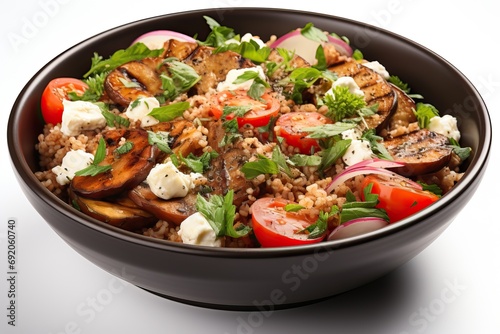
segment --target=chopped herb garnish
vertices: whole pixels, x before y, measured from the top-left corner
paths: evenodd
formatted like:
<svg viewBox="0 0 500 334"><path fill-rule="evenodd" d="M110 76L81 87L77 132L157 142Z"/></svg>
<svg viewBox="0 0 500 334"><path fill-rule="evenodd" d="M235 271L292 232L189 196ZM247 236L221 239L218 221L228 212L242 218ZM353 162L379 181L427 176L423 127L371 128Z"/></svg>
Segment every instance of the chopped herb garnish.
<svg viewBox="0 0 500 334"><path fill-rule="evenodd" d="M380 158L382 159L389 160L394 160L393 158L387 150L383 143L383 137L376 135L376 133L375 129L370 129L366 131L362 135L361 139L369 142L371 147L372 152Z"/></svg>
<svg viewBox="0 0 500 334"><path fill-rule="evenodd" d="M358 115L360 110L366 107L366 103L364 97L354 94L350 92L349 87L342 85L338 85L332 89L333 96L329 94L325 94L324 101L325 105L328 107L328 111L327 116L335 121L341 121L347 118L352 117Z"/></svg>
<svg viewBox="0 0 500 334"><path fill-rule="evenodd" d="M143 59L149 57L156 57L160 56L164 49L150 50L145 44L141 43L134 43L126 49L122 49L115 52L109 59L103 60L103 57L95 53L92 59L91 67L89 71L84 74L84 78L86 78L93 74L100 74L104 72L108 72L122 65L131 61Z"/></svg>
<svg viewBox="0 0 500 334"><path fill-rule="evenodd" d="M191 153L186 157L179 156L180 161L181 161L195 173L202 173L209 169L211 166L210 164L211 160L218 157L218 153L214 151L210 152L205 152L200 156L198 157Z"/></svg>
<svg viewBox="0 0 500 334"><path fill-rule="evenodd" d="M122 145L121 145L114 150L114 153L118 154L116 155L121 155L126 153L130 151L133 147L133 143L129 141L127 141Z"/></svg>
<svg viewBox="0 0 500 334"><path fill-rule="evenodd" d="M329 41L325 33L319 29L315 27L312 23L307 23L304 27L300 29L300 33L306 38L320 43Z"/></svg>
<svg viewBox="0 0 500 334"><path fill-rule="evenodd" d="M113 167L110 165L98 165L106 158L106 145L105 140L101 137L99 141L98 146L96 150L92 164L81 170L75 173L76 176L94 176L107 171Z"/></svg>
<svg viewBox="0 0 500 334"><path fill-rule="evenodd" d="M234 222L236 207L233 203L234 191L230 189L224 197L217 195L211 195L207 200L199 194L197 195L196 208L208 221L215 233L217 237L228 236L235 238L246 236L251 231L250 227L242 224L238 226L234 226Z"/></svg>
<svg viewBox="0 0 500 334"><path fill-rule="evenodd" d="M425 103L420 102L415 105L417 106L416 107L415 114L417 118L419 127L423 129L428 127L430 122L430 119L436 116L439 116L439 112L433 105Z"/></svg>
<svg viewBox="0 0 500 334"><path fill-rule="evenodd" d="M127 119L116 114L112 113L106 109L104 104L102 104L101 112L105 119L109 127L118 127L120 126L127 127L130 125L130 121Z"/></svg>
<svg viewBox="0 0 500 334"><path fill-rule="evenodd" d="M389 218L385 210L374 207L378 204L378 195L371 193L372 188L374 184L370 184L363 189L365 201L356 201L356 199L352 192L348 192L346 195L346 201L343 205L340 215L340 223L342 224L348 221L359 218L368 217L374 217L381 218L389 222Z"/></svg>
<svg viewBox="0 0 500 334"><path fill-rule="evenodd" d="M326 212L322 211L320 213L317 221L298 233L308 233L308 239L314 239L320 237L324 235L327 229L328 225L328 219L335 215L339 212L339 208L334 204L331 208L330 212Z"/></svg>
<svg viewBox="0 0 500 334"><path fill-rule="evenodd" d="M419 181L416 182L421 185L423 190L431 192L436 195L441 196L442 194L442 190L438 185L434 184L427 184L423 182Z"/></svg>
<svg viewBox="0 0 500 334"><path fill-rule="evenodd" d="M340 121L332 124L326 124L318 126L304 128L303 131L310 133L307 137L312 138L326 138L335 136L340 134L345 131L356 127L356 124L352 123L344 123Z"/></svg>
<svg viewBox="0 0 500 334"><path fill-rule="evenodd" d="M452 146L453 151L460 159L462 161L466 160L470 155L472 151L473 150L469 147L461 147L459 143L453 138L449 138L450 144L451 148Z"/></svg>
<svg viewBox="0 0 500 334"><path fill-rule="evenodd" d="M351 139L346 139L344 140L340 140L336 141L334 145L327 148L321 151L321 160L317 170L322 173L336 162L340 158L345 154L351 143Z"/></svg>
<svg viewBox="0 0 500 334"><path fill-rule="evenodd" d="M160 131L156 132L150 131L148 131L148 143L151 145L155 145L163 152L168 154L172 153L172 151L169 144L170 144L169 134L168 132Z"/></svg>
<svg viewBox="0 0 500 334"><path fill-rule="evenodd" d="M184 111L190 108L190 103L186 101L184 102L180 102L174 103L164 106L153 108L151 112L147 115L154 117L161 122L167 122L172 120L178 117L182 116Z"/></svg>
<svg viewBox="0 0 500 334"><path fill-rule="evenodd" d="M294 203L290 203L292 204L286 204L284 208L285 211L288 212L297 212L305 208L304 206Z"/></svg>
<svg viewBox="0 0 500 334"><path fill-rule="evenodd" d="M274 175L278 174L280 170L280 166L274 161L262 155L259 155L259 159L254 161L247 162L241 167L241 171L247 179L252 179L262 174L269 174Z"/></svg>
<svg viewBox="0 0 500 334"><path fill-rule="evenodd" d="M217 21L212 18L208 16L203 16L211 30L205 41L198 41L199 44L202 45L214 47L216 48L225 45L226 41L234 38L238 38L234 32L234 29L225 26L221 26Z"/></svg>
<svg viewBox="0 0 500 334"><path fill-rule="evenodd" d="M168 75L163 72L160 76L162 82L163 96L167 99L172 100L182 93L187 91L195 85L202 77L190 66L174 58L166 58L163 63L167 66Z"/></svg>

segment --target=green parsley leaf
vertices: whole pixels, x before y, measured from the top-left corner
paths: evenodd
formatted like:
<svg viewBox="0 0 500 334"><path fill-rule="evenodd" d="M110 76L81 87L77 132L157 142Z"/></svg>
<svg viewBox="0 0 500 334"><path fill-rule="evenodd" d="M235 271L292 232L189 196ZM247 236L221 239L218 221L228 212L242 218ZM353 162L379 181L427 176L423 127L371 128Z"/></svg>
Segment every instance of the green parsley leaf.
<svg viewBox="0 0 500 334"><path fill-rule="evenodd" d="M357 61L364 59L364 55L363 54L359 49L356 49L353 51L352 58Z"/></svg>
<svg viewBox="0 0 500 334"><path fill-rule="evenodd" d="M336 162L340 158L345 154L351 143L351 139L344 140L340 140L336 141L334 145L322 151L321 152L321 159L320 163L318 167L319 172L322 173Z"/></svg>
<svg viewBox="0 0 500 334"><path fill-rule="evenodd" d="M180 160L195 173L202 173L209 169L211 166L210 164L211 160L217 158L219 154L214 151L210 152L205 152L200 156L198 157L191 153L186 157L179 156Z"/></svg>
<svg viewBox="0 0 500 334"><path fill-rule="evenodd" d="M305 208L304 206L294 203L290 203L292 204L286 204L284 208L285 211L288 212L297 212Z"/></svg>
<svg viewBox="0 0 500 334"><path fill-rule="evenodd" d="M460 159L462 161L466 160L470 155L472 151L472 148L468 147L461 147L459 143L453 138L449 138L450 144L451 148L452 146L453 151Z"/></svg>
<svg viewBox="0 0 500 334"><path fill-rule="evenodd" d="M436 117L434 116L439 116L439 112L433 105L425 103L420 102L416 104L415 116L416 115L419 127L423 129L428 127L431 118Z"/></svg>
<svg viewBox="0 0 500 334"><path fill-rule="evenodd" d="M323 47L320 45L319 45L316 50L315 57L317 61L317 62L313 67L321 71L323 71L327 70L328 66L327 65L326 58Z"/></svg>
<svg viewBox="0 0 500 334"><path fill-rule="evenodd" d="M153 108L151 112L147 115L154 117L161 122L167 122L172 120L178 117L182 116L184 111L190 108L190 103L186 101L182 102L179 102L164 106Z"/></svg>
<svg viewBox="0 0 500 334"><path fill-rule="evenodd" d="M308 239L314 239L322 236L326 232L328 225L328 219L333 216L337 214L339 211L338 207L335 205L331 207L330 212L326 212L322 211L319 214L318 220L313 224L312 224L303 230L298 233L303 233L308 232Z"/></svg>
<svg viewBox="0 0 500 334"><path fill-rule="evenodd" d="M319 166L321 162L322 158L321 156L315 155L295 154L296 155L292 155L289 159L295 166L300 166L298 167L305 166Z"/></svg>
<svg viewBox="0 0 500 334"><path fill-rule="evenodd" d="M164 94L167 99L173 99L182 93L187 91L191 88L197 83L198 83L201 77L192 67L180 61L175 58L166 58L163 63L167 66L167 70L169 73L169 75L161 74L160 77L162 81L162 87L164 91Z"/></svg>
<svg viewBox="0 0 500 334"><path fill-rule="evenodd" d="M172 153L172 151L169 144L170 142L169 138L169 134L168 132L160 131L156 132L150 131L148 129L148 143L151 145L155 145L163 152L168 154Z"/></svg>
<svg viewBox="0 0 500 334"><path fill-rule="evenodd" d="M206 37L208 38L204 41L197 41L201 45L210 46L216 48L224 45L226 41L231 39L236 38L236 34L234 33L234 29L220 25L217 21L212 18L208 16L203 16L211 30L210 34Z"/></svg>
<svg viewBox="0 0 500 334"><path fill-rule="evenodd" d="M126 153L130 151L133 147L133 142L127 141L122 145L121 145L114 150L114 153L118 155L121 155Z"/></svg>
<svg viewBox="0 0 500 334"><path fill-rule="evenodd" d="M331 124L327 124L311 127L307 127L302 130L310 133L307 137L312 138L326 138L335 136L340 134L345 131L356 127L356 124L352 123L347 123L338 121L338 122Z"/></svg>
<svg viewBox="0 0 500 334"><path fill-rule="evenodd" d="M315 41L320 43L329 41L325 33L319 29L315 27L314 27L313 23L307 23L300 31L301 34L308 39Z"/></svg>
<svg viewBox="0 0 500 334"><path fill-rule="evenodd" d="M336 121L342 121L343 119L357 115L359 110L367 106L364 97L356 95L351 93L348 87L341 85L332 88L333 96L329 94L325 95L324 100L325 105L328 107L328 111L327 116L332 119Z"/></svg>
<svg viewBox="0 0 500 334"><path fill-rule="evenodd" d="M428 191L433 193L436 195L441 196L442 194L442 190L438 185L434 184L427 184L423 182L419 181L416 181L423 187L421 188L425 191Z"/></svg>
<svg viewBox="0 0 500 334"><path fill-rule="evenodd" d="M290 168L287 163L287 159L286 157L281 151L278 145L275 145L273 149L272 155L272 159L280 168L280 169L284 171L284 173L291 177L293 176L292 172Z"/></svg>
<svg viewBox="0 0 500 334"><path fill-rule="evenodd" d="M275 175L279 173L280 169L279 165L274 161L264 156L260 155L258 160L247 162L241 167L241 171L247 179L252 179L262 174L268 174Z"/></svg>
<svg viewBox="0 0 500 334"><path fill-rule="evenodd" d="M382 159L389 160L394 160L393 158L387 150L383 143L383 137L376 135L376 133L375 129L369 129L362 134L361 139L369 142L371 147L372 152L380 158Z"/></svg>
<svg viewBox="0 0 500 334"><path fill-rule="evenodd" d="M110 165L98 165L106 158L106 145L105 140L101 137L99 141L98 146L96 150L92 164L83 169L76 172L75 175L78 176L94 176L107 171L113 167Z"/></svg>
<svg viewBox="0 0 500 334"><path fill-rule="evenodd" d="M249 42L245 41L238 43L234 43L224 44L220 46L213 51L214 54L227 51L232 51L240 54L243 58L248 59L257 64L262 63L266 61L272 50L267 46L260 47L255 41L251 40Z"/></svg>
<svg viewBox="0 0 500 334"><path fill-rule="evenodd" d="M342 224L348 221L359 218L368 217L374 217L381 218L389 222L389 218L385 210L374 207L378 204L378 195L371 193L372 188L374 184L370 184L363 189L365 201L356 201L355 197L352 192L348 192L346 196L347 201L343 204L342 209L340 213L340 223Z"/></svg>
<svg viewBox="0 0 500 334"><path fill-rule="evenodd" d="M199 194L197 195L196 206L197 211L201 213L208 221L215 233L217 237L228 236L235 238L246 236L251 231L250 227L245 225L235 226L234 222L236 207L233 203L234 191L230 189L224 197L217 195L211 195L208 200Z"/></svg>
<svg viewBox="0 0 500 334"><path fill-rule="evenodd" d="M101 107L101 112L106 121L108 126L111 127L118 127L120 126L127 127L130 125L130 121L127 119L123 117L116 114L112 113L105 109L108 107L104 108L105 104L103 104L102 103L103 107Z"/></svg>

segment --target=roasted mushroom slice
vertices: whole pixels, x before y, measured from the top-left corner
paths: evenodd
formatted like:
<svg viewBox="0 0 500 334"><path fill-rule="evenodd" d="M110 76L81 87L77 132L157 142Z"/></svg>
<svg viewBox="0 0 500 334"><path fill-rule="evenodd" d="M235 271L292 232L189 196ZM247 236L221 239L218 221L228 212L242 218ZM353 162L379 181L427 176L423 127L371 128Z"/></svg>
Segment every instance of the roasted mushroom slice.
<svg viewBox="0 0 500 334"><path fill-rule="evenodd" d="M158 197L152 192L147 184L142 183L130 191L128 195L131 200L144 210L148 211L159 219L178 225L185 219L196 212L196 194L190 192L187 196L180 198L174 198L169 200L165 200Z"/></svg>
<svg viewBox="0 0 500 334"><path fill-rule="evenodd" d="M105 91L111 100L120 105L126 107L135 100L141 97L152 97L162 92L162 83L160 77L155 68L150 65L155 63L153 62L132 61L118 67L109 73L106 78L104 84Z"/></svg>
<svg viewBox="0 0 500 334"><path fill-rule="evenodd" d="M226 133L221 122L211 122L208 126L209 131L208 136L208 142L210 146L215 148L219 156L211 162L212 166L208 173L208 185L214 190L213 194L224 195L231 189L234 191L233 203L238 207L243 203L248 200L249 193L247 191L251 188L253 196L257 196L259 189L251 181L246 179L244 175L241 171L241 167L248 161L248 153L241 146L241 141L229 146L219 147L219 144Z"/></svg>
<svg viewBox="0 0 500 334"><path fill-rule="evenodd" d="M184 119L178 119L170 122L162 122L150 127L149 129L154 132L168 132L170 144L173 152L178 155L185 157L191 153L195 154L203 149L202 142L206 140L205 136L202 134L192 122Z"/></svg>
<svg viewBox="0 0 500 334"><path fill-rule="evenodd" d="M153 224L158 220L155 216L139 207L132 201L125 199L115 199L115 201L99 200L82 197L70 190L69 193L70 203L86 214L98 220L123 229L131 231L136 231Z"/></svg>
<svg viewBox="0 0 500 334"><path fill-rule="evenodd" d="M395 138L384 141L384 145L395 161L404 163L405 167L399 167L393 170L404 176L415 176L434 172L446 166L449 162L452 156L452 149L449 145L448 138L435 132L424 129Z"/></svg>
<svg viewBox="0 0 500 334"><path fill-rule="evenodd" d="M70 184L71 189L78 194L88 198L98 199L108 197L130 189L142 182L147 176L149 172L154 166L159 154L159 150L156 145L150 145L148 141L148 132L142 129L139 128L135 129L116 129L103 132L102 136L106 143L106 156L100 165L111 165L111 169L105 172L92 176L75 176ZM125 153L117 154L115 150L125 142L129 142L132 144L130 150Z"/></svg>
<svg viewBox="0 0 500 334"><path fill-rule="evenodd" d="M164 52L160 58L167 58L172 57L176 58L181 61L187 58L190 54L194 52L198 46L198 44L193 42L187 42L179 41L174 39L170 39L164 43Z"/></svg>
<svg viewBox="0 0 500 334"><path fill-rule="evenodd" d="M402 135L408 133L408 129L411 129L410 125L415 123L417 120L415 113L416 106L415 101L399 88L395 86L392 87L397 95L397 107L394 113L390 118L387 125L387 129L389 136L394 137Z"/></svg>
<svg viewBox="0 0 500 334"><path fill-rule="evenodd" d="M396 109L397 103L397 96L393 89L393 86L386 81L381 75L369 68L355 61L348 61L329 67L329 70L335 73L340 77L347 76L351 77L365 94L365 100L368 106L378 104L377 114L364 118L369 128L373 128L379 131L386 127L387 122Z"/></svg>
<svg viewBox="0 0 500 334"><path fill-rule="evenodd" d="M196 94L202 95L210 91L211 89L216 88L217 84L225 79L228 72L233 69L247 68L256 66L252 62L242 57L238 53L231 51L227 51L213 54L214 48L205 46L199 46L189 57L184 60L185 63L190 66L199 74L201 78L192 89L196 92Z"/></svg>

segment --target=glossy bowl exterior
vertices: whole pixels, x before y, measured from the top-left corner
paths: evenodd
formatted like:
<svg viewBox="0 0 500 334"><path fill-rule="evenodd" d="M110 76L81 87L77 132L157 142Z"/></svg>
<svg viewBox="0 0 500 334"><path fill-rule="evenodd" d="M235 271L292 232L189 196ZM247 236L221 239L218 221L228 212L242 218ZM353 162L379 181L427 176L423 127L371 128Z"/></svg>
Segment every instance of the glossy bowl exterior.
<svg viewBox="0 0 500 334"><path fill-rule="evenodd" d="M20 94L13 108L8 124L8 144L13 166L23 191L34 207L50 225L69 245L86 258L106 270L144 289L171 299L197 305L228 309L258 309L267 310L298 305L325 298L360 286L384 275L413 258L441 234L465 205L481 181L488 159L491 142L491 125L487 109L477 91L463 75L443 59L425 48L395 34L353 21L326 15L296 11L271 9L240 8L203 10L155 17L118 27L86 40L58 56L35 75ZM249 32L267 39L271 34L280 35L312 21L316 27L349 37L353 46L361 49L367 59L379 60L392 73L396 74L441 111L457 116L462 134L462 145L472 147L474 152L468 163L468 171L455 188L434 205L409 218L378 231L354 238L300 247L273 249L217 249L175 244L152 239L121 230L92 219L58 199L43 187L32 173L37 170L37 159L34 147L43 124L36 114L43 89L50 79L62 76L81 77L87 70L94 51L106 57L118 49L126 48L137 36L152 30L169 29L204 38L209 32L202 15L207 15L241 33Z"/></svg>

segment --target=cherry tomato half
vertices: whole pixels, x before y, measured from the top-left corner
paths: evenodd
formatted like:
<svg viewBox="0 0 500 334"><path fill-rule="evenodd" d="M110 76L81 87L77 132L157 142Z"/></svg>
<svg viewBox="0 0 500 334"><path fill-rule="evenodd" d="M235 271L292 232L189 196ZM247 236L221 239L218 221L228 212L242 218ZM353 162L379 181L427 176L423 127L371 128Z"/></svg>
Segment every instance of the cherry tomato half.
<svg viewBox="0 0 500 334"><path fill-rule="evenodd" d="M63 105L62 101L68 98L68 92L74 92L79 95L82 95L85 90L88 89L88 85L82 81L74 78L57 78L50 81L42 93L41 102L41 110L45 123L57 124L62 122Z"/></svg>
<svg viewBox="0 0 500 334"><path fill-rule="evenodd" d="M292 112L281 115L276 122L275 135L283 138L286 143L298 149L303 154L310 154L320 148L317 140L313 138L308 138L308 132L303 131L304 128L317 126L332 123L332 120L317 112Z"/></svg>
<svg viewBox="0 0 500 334"><path fill-rule="evenodd" d="M265 93L261 96L261 100L256 100L247 95L247 90L238 90L234 91L223 91L215 94L212 100L212 106L210 111L214 117L218 119L222 116L224 106L248 106L252 108L242 117L237 117L238 126L241 127L246 124L250 124L255 127L264 126L268 124L271 118L277 116L280 109L280 102L269 93ZM232 119L233 115L228 115L226 119Z"/></svg>
<svg viewBox="0 0 500 334"><path fill-rule="evenodd" d="M368 184L373 184L371 192L379 195L379 203L376 207L386 210L391 223L399 221L425 208L439 199L439 197L433 193L416 188L405 180L403 177L399 178L390 178L377 175L367 175L364 179L361 185L360 193L363 194L363 190ZM362 194L363 201L364 197Z"/></svg>
<svg viewBox="0 0 500 334"><path fill-rule="evenodd" d="M307 233L298 233L312 224L316 222L317 218L312 218L298 212L289 212L285 211L285 206L293 202L278 198L260 198L253 203L252 208L252 218L253 230L257 239L262 247L273 247L294 246L310 244L320 242L324 237L324 235L320 237L312 239L308 239Z"/></svg>

